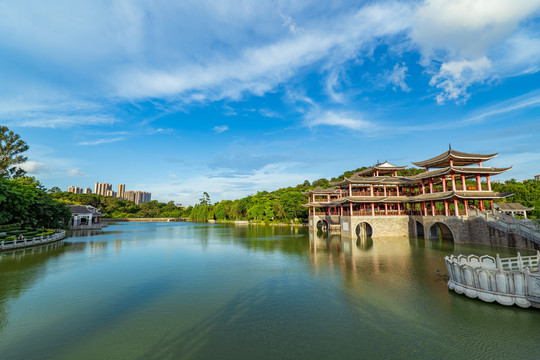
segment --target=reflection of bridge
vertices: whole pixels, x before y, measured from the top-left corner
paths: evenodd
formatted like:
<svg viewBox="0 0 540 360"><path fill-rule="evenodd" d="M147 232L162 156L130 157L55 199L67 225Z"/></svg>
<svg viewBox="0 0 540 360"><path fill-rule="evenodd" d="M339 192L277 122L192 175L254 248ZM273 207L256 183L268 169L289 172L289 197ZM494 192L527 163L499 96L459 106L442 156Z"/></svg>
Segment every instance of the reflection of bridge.
<svg viewBox="0 0 540 360"><path fill-rule="evenodd" d="M319 228L334 233L338 233L343 236L355 237L361 235L377 237L394 236L416 236L431 239L435 238L446 239L457 242L476 242L494 245L511 247L540 249L540 232L532 222L519 220L509 216L490 211L483 212L478 210L471 210L467 216L424 216L420 215L404 216L355 216L313 215L309 217L309 224L312 229Z"/></svg>

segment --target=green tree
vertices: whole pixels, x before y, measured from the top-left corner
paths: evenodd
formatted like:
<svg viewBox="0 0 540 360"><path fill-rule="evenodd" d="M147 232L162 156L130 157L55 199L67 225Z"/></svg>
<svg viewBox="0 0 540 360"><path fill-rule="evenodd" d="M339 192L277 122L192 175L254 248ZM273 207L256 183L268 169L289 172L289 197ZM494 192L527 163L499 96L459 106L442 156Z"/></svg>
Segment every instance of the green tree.
<svg viewBox="0 0 540 360"><path fill-rule="evenodd" d="M28 145L21 139L19 135L9 130L7 126L0 126L0 177L7 178L15 178L23 176L27 173L22 169L18 167L28 159L21 154L29 149Z"/></svg>

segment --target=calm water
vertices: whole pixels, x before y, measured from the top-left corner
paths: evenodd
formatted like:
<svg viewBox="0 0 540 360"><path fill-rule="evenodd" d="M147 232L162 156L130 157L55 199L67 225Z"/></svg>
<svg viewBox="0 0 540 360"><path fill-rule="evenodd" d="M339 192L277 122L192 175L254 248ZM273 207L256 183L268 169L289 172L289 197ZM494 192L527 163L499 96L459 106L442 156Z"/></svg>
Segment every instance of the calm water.
<svg viewBox="0 0 540 360"><path fill-rule="evenodd" d="M540 311L488 304L449 292L444 279L437 272L446 273L443 256L451 253L516 255L514 250L476 246L464 246L405 238L353 241L309 233L307 229L271 227L238 227L223 225L180 223L134 223L112 225L96 235L72 237L52 247L0 255L0 359L236 359L451 358L460 359L483 358L539 359Z"/></svg>

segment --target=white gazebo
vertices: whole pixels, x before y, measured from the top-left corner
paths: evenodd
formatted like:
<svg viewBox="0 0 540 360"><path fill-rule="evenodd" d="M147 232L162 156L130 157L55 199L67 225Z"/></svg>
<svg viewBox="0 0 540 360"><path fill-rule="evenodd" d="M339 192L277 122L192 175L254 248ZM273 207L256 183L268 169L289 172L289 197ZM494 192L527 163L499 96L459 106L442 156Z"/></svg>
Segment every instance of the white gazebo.
<svg viewBox="0 0 540 360"><path fill-rule="evenodd" d="M70 209L72 214L72 218L70 222L70 229L87 229L92 228L99 229L101 228L100 219L102 215L97 209L92 206L88 205L68 205Z"/></svg>
<svg viewBox="0 0 540 360"><path fill-rule="evenodd" d="M527 211L531 211L535 208L534 207L528 208L518 203L497 203L496 202L495 207L499 212L506 214L511 214L511 216L515 217L515 213L521 213L526 220L527 218Z"/></svg>

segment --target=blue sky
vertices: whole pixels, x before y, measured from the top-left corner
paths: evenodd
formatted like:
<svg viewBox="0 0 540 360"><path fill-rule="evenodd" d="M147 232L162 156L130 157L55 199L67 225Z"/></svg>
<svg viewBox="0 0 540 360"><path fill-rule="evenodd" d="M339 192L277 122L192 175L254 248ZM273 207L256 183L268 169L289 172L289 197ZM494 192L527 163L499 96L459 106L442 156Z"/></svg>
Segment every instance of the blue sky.
<svg viewBox="0 0 540 360"><path fill-rule="evenodd" d="M192 204L207 190L213 201L238 198L253 193L339 175L344 171L386 160L401 166L432 157L452 147L463 152L499 153L490 166L514 166L496 180L531 178L540 172L540 1L485 0L425 1L226 1L50 1L0 1L0 122L21 135L30 146L26 169L49 187L93 187L94 182L125 183L127 189L151 191L154 199Z"/></svg>

